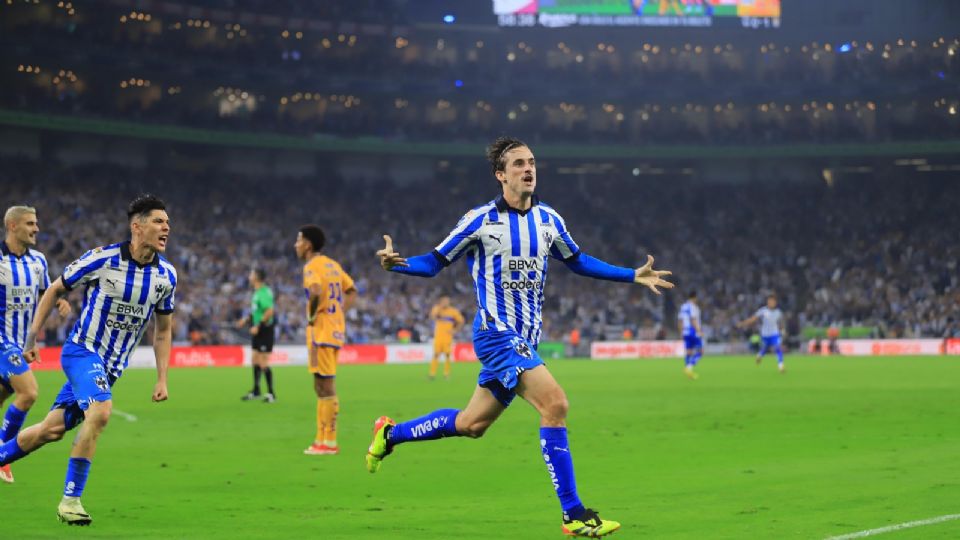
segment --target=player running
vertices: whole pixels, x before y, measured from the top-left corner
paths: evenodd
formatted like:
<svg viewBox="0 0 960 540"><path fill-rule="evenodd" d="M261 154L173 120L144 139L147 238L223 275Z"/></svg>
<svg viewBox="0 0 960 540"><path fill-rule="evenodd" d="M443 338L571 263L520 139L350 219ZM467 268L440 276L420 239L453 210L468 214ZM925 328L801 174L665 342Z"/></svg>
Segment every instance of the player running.
<svg viewBox="0 0 960 540"><path fill-rule="evenodd" d="M548 257L557 258L578 274L601 279L643 284L659 295L658 287L670 288L674 285L661 278L671 272L652 270L653 258L649 256L646 264L636 269L613 266L580 252L559 213L536 198L536 161L529 147L520 140L505 137L497 139L487 150L487 157L502 188L502 196L467 212L448 236L432 252L405 260L394 250L389 236L384 236L386 247L378 252L383 269L409 275L431 277L465 255L467 268L475 284L478 311L474 321L474 346L482 367L473 395L464 410L442 409L400 424L385 416L377 419L366 459L367 470L377 473L384 459L398 444L457 436L480 438L518 394L531 404L541 416L539 439L541 450L563 511L562 531L571 536L596 537L609 534L621 527L618 522L601 519L595 510L586 508L578 497L566 427L568 404L566 395L536 352L542 329L541 312Z"/></svg>
<svg viewBox="0 0 960 540"><path fill-rule="evenodd" d="M456 333L465 323L464 317L459 310L452 306L448 296L442 296L432 308L430 314L430 319L434 321L433 354L429 370L429 379L433 380L436 375L440 357L444 357L444 377L449 380L452 357L453 338Z"/></svg>
<svg viewBox="0 0 960 540"><path fill-rule="evenodd" d="M681 307L677 314L678 328L685 344L685 364L684 371L688 378L694 380L699 377L694 370L703 354L701 315L696 292L691 291L686 302Z"/></svg>
<svg viewBox="0 0 960 540"><path fill-rule="evenodd" d="M305 263L303 270L303 285L307 299L307 343L309 363L309 371L313 374L315 391L317 396L317 429L315 441L303 452L308 455L338 454L336 421L339 411L339 401L336 393L335 382L339 351L345 341L345 311L349 309L357 295L353 279L344 271L339 263L320 253L325 245L325 236L321 228L315 225L307 225L300 228L294 247L298 258Z"/></svg>
<svg viewBox="0 0 960 540"><path fill-rule="evenodd" d="M16 395L5 413L0 431L0 444L17 436L29 410L38 398L38 384L23 354L23 346L40 297L50 285L48 266L45 256L31 247L36 245L39 228L36 209L28 206L12 206L4 213L5 241L0 247L0 331L0 407L11 394ZM9 464L0 466L0 480L10 483L15 482ZM60 314L65 317L70 313L70 305L64 298L56 303Z"/></svg>
<svg viewBox="0 0 960 540"><path fill-rule="evenodd" d="M0 446L0 465L10 464L48 443L60 440L66 432L83 423L71 447L62 500L58 507L58 519L70 525L88 525L93 521L80 502L95 452L98 438L106 426L112 411L112 387L122 374L130 357L146 330L147 323L156 312L154 343L158 378L151 397L156 402L168 399L167 376L172 340L172 317L177 279L176 270L162 255L166 248L170 226L164 202L149 194L134 199L127 211L132 240L93 249L69 265L41 298L36 315L25 340L24 355L29 362L37 359L36 339L57 298L78 287L84 287L83 309L62 350L61 363L68 381L63 387L44 420L20 432L18 436Z"/></svg>
<svg viewBox="0 0 960 540"><path fill-rule="evenodd" d="M776 295L771 293L767 296L766 306L762 307L752 316L736 325L739 328L745 328L759 320L761 324L760 332L761 344L756 359L756 364L759 366L768 349L772 347L777 355L779 372L785 373L783 353L781 342L781 337L784 333L784 319L782 311L779 309Z"/></svg>

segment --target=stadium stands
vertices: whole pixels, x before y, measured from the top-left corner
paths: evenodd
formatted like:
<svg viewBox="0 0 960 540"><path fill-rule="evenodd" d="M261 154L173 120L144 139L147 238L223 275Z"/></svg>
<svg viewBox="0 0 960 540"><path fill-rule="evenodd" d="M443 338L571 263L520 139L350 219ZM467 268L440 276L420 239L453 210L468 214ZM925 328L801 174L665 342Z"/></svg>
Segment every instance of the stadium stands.
<svg viewBox="0 0 960 540"><path fill-rule="evenodd" d="M400 3L319 2L274 4L251 0L213 9L211 1L179 10L155 11L119 4L66 16L61 10L42 10L31 4L12 6L0 33L0 44L16 52L0 89L0 108L254 131L382 137L410 140L482 140L504 131L527 133L530 140L646 144L756 144L811 142L918 140L960 136L960 101L949 82L957 75L960 40L952 36L850 42L742 40L735 44L718 39L639 40L614 33L600 42L592 34L557 37L540 33L519 39L491 32L410 27Z"/></svg>
<svg viewBox="0 0 960 540"><path fill-rule="evenodd" d="M760 306L767 291L779 293L793 335L806 325L867 325L883 336L936 337L960 335L955 306L960 305L959 250L955 237L960 221L952 205L960 198L960 185L918 173L888 178L852 178L834 183L762 183L733 186L682 179L653 183L630 176L605 177L602 182L552 175L549 169L540 172L540 194L562 213L584 251L618 264L640 263L648 252L657 256L658 266L675 270L679 291L660 298L619 284L582 281L557 263L551 265L545 314L545 339L558 340L576 326L587 339L618 338L626 327L647 338L675 335L674 314L688 288L700 291L707 338L715 342L742 338L732 325ZM382 233L391 233L402 253L412 255L430 250L470 206L494 198L495 187L484 167L470 170L475 182L450 183L442 173L416 186L354 184L329 175L319 186L313 178L253 178L208 171L138 170L109 165L64 166L10 158L0 163L0 181L5 187L5 200L37 205L42 229L39 248L47 253L54 276L85 248L126 238L123 210L127 201L143 189L167 198L174 229L168 255L181 271L176 339L215 343L246 343L247 337L232 326L249 302L246 277L251 266L263 267L277 292L280 341L301 343L304 304L299 266L292 249L298 225L315 221L328 231L329 251L357 281L361 299L349 316L349 338L354 342L392 340L401 327L425 338L431 331L424 316L437 295L448 294L472 317L473 300L459 264L432 280L406 279L380 271L374 256ZM63 339L68 325L51 317L51 338ZM430 209L421 205L424 191L430 192ZM81 192L65 188L83 184Z"/></svg>

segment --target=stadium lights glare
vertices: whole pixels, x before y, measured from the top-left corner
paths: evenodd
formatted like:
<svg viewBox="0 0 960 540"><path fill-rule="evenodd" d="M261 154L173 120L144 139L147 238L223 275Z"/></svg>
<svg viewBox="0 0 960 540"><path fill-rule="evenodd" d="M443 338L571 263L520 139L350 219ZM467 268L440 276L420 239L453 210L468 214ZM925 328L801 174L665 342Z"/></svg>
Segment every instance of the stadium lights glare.
<svg viewBox="0 0 960 540"><path fill-rule="evenodd" d="M453 24L456 20L456 19L455 15L451 14L445 14L442 19L445 24Z"/></svg>

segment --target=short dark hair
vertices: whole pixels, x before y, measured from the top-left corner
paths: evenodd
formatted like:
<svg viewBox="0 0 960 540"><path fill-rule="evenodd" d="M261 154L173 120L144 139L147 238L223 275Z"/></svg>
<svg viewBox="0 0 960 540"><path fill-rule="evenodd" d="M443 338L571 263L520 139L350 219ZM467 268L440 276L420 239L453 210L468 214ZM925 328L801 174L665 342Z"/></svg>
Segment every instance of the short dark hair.
<svg viewBox="0 0 960 540"><path fill-rule="evenodd" d="M776 293L770 292L769 294L768 292L767 298L768 300L771 299L771 298L776 300L777 298L777 297Z"/></svg>
<svg viewBox="0 0 960 540"><path fill-rule="evenodd" d="M688 297L692 299L697 297L697 293L695 290L691 290L688 294Z"/></svg>
<svg viewBox="0 0 960 540"><path fill-rule="evenodd" d="M256 277L261 282L265 281L265 275L266 277L265 271L261 268L255 268L251 271Z"/></svg>
<svg viewBox="0 0 960 540"><path fill-rule="evenodd" d="M486 156L491 166L494 173L505 170L504 154L513 149L528 146L522 141L513 137L501 136L488 146L486 150Z"/></svg>
<svg viewBox="0 0 960 540"><path fill-rule="evenodd" d="M151 194L142 194L133 200L129 205L127 211L128 221L133 221L134 218L145 218L152 210L166 210L166 206L163 200L158 197Z"/></svg>
<svg viewBox="0 0 960 540"><path fill-rule="evenodd" d="M314 251L319 252L322 250L325 244L325 235L322 229L317 225L310 224L301 226L299 230L303 238L310 242Z"/></svg>

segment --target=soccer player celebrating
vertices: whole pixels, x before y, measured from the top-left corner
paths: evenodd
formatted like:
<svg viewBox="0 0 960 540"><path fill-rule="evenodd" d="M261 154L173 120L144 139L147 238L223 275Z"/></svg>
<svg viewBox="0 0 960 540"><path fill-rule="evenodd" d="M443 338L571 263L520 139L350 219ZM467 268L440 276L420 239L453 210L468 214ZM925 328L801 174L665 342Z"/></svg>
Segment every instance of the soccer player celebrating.
<svg viewBox="0 0 960 540"><path fill-rule="evenodd" d="M83 422L71 448L63 495L57 511L60 520L70 525L88 525L93 520L79 501L85 487L98 439L110 418L112 407L111 389L126 367L130 356L145 332L149 320L156 313L154 344L158 376L152 395L154 402L167 400L167 376L172 340L172 322L177 274L173 267L162 255L166 248L170 225L163 201L151 195L143 195L132 201L127 211L131 240L93 249L69 265L42 297L25 342L25 356L28 361L37 359L36 338L56 299L72 289L84 287L83 311L62 348L61 361L67 380L44 420L20 432L18 436L0 446L0 466L12 462L48 443L60 440L67 432Z"/></svg>
<svg viewBox="0 0 960 540"><path fill-rule="evenodd" d="M317 407L317 433L314 441L303 453L310 455L338 454L339 450L337 440L336 421L339 410L339 401L336 393L335 382L338 354L345 340L345 310L349 309L355 298L356 292L353 279L344 271L339 263L320 253L325 244L325 236L321 228L315 225L306 225L300 228L294 247L299 259L305 263L303 271L303 284L308 301L307 312L307 343L309 363L309 371L314 375L314 387L318 398Z"/></svg>
<svg viewBox="0 0 960 540"><path fill-rule="evenodd" d="M766 305L757 310L755 314L747 319L736 324L738 328L745 328L759 320L761 326L760 331L761 345L756 358L756 364L759 366L768 349L773 348L777 355L779 371L784 374L785 370L781 338L784 326L783 313L779 308L776 295L771 293L767 296Z"/></svg>
<svg viewBox="0 0 960 540"><path fill-rule="evenodd" d="M694 370L703 353L702 333L700 309L698 305L696 292L691 290L687 301L683 304L678 312L678 328L684 340L685 346L685 366L684 371L688 378L696 380L697 376Z"/></svg>
<svg viewBox="0 0 960 540"><path fill-rule="evenodd" d="M241 398L246 401L256 399L261 396L260 382L261 374L265 377L268 388L267 394L262 398L265 403L272 403L276 400L274 390L272 372L269 366L269 359L274 345L275 335L274 312L274 296L272 290L265 282L265 272L261 269L255 269L250 272L249 279L253 291L251 299L251 308L249 317L242 319L239 323L244 326L250 325L252 357L254 380L253 389Z"/></svg>
<svg viewBox="0 0 960 540"><path fill-rule="evenodd" d="M452 306L448 296L442 296L432 308L429 317L435 322L433 343L434 348L429 371L429 377L432 381L436 375L440 357L444 356L444 377L449 379L450 373L450 365L452 361L452 348L454 335L465 323L464 317L459 310Z"/></svg>
<svg viewBox="0 0 960 540"><path fill-rule="evenodd" d="M0 444L17 436L28 412L38 397L37 382L23 354L23 346L40 297L50 285L47 261L42 253L33 249L39 229L36 209L28 206L12 206L5 212L4 221L6 232L5 242L0 247L0 335L0 405L12 394L16 395L5 413L0 431ZM0 479L11 484L14 480L10 465L0 466ZM62 317L70 313L69 303L62 298L57 305Z"/></svg>
<svg viewBox="0 0 960 540"><path fill-rule="evenodd" d="M409 275L431 277L464 255L475 286L478 310L474 322L474 346L482 367L473 395L464 410L440 409L420 418L398 424L386 416L376 419L373 438L366 457L367 470L377 473L384 458L400 444L457 436L480 438L518 394L532 405L541 416L540 447L563 511L562 532L572 536L595 537L610 534L621 526L615 521L601 519L596 511L585 507L578 496L566 427L568 403L564 392L536 352L542 329L541 311L548 256L564 262L573 272L590 277L645 285L659 295L658 287L674 286L662 278L671 272L654 270L652 256L638 269L615 267L581 252L558 213L534 196L537 181L535 160L530 148L518 139L501 137L487 149L487 157L502 188L502 196L467 212L447 237L432 252L405 260L393 249L391 237L385 235L386 247L377 252L383 269Z"/></svg>

